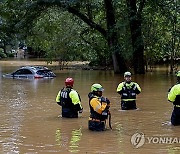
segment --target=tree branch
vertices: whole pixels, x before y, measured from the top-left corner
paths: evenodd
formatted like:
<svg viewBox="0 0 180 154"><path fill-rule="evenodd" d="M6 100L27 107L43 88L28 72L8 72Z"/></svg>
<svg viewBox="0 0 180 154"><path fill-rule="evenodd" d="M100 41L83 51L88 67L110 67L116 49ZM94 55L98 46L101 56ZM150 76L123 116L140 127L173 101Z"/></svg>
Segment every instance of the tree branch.
<svg viewBox="0 0 180 154"><path fill-rule="evenodd" d="M70 13L71 13L76 16L82 20L92 28L100 32L105 38L107 37L107 33L106 30L99 25L97 24L92 20L82 13L77 9L76 9L74 4L74 6L71 6L71 3L63 0L62 1L56 0L38 0L37 3L37 5L42 6L50 7L51 6L55 6L55 5L62 8L66 10ZM75 5L75 1L74 3Z"/></svg>

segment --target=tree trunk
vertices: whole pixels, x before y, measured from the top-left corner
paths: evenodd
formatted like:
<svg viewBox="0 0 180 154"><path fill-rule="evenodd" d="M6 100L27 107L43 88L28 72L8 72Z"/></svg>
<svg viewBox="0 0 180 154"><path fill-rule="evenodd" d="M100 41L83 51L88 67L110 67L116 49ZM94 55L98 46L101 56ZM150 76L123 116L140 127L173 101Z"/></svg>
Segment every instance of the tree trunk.
<svg viewBox="0 0 180 154"><path fill-rule="evenodd" d="M113 65L115 74L116 73L123 73L127 70L123 56L120 54L119 49L119 45L118 41L117 32L115 28L116 23L115 19L115 15L113 5L112 0L104 0L106 14L107 30L107 39L109 50L111 51L112 55Z"/></svg>
<svg viewBox="0 0 180 154"><path fill-rule="evenodd" d="M141 25L141 12L138 13L137 8L136 0L127 0L128 11L129 15L130 28L131 32L131 36L133 51L133 60L134 72L137 74L143 74L145 73L144 62L144 44L142 36Z"/></svg>
<svg viewBox="0 0 180 154"><path fill-rule="evenodd" d="M173 74L175 65L175 60L174 62L175 56L175 38L176 37L172 36L171 43L172 44L171 47L171 53L170 66L170 74Z"/></svg>

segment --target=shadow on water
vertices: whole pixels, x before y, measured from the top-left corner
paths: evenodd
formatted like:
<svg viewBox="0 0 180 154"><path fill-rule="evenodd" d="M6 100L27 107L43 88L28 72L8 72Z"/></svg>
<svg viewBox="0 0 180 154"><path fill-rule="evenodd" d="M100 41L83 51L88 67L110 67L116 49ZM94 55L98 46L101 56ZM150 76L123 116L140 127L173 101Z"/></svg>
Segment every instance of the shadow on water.
<svg viewBox="0 0 180 154"><path fill-rule="evenodd" d="M55 70L57 77L49 80L21 80L0 78L0 111L1 115L0 120L1 125L0 128L0 153L85 153L139 153L177 153L180 149L180 142L171 144L158 142L160 138L164 137L179 138L179 127L174 127L168 124L169 122L172 110L172 104L168 103L167 98L167 90L175 83L175 79L172 75L167 75L165 70L160 69L156 71L148 73L144 75L134 75L133 80L137 82L142 88L142 92L137 98L137 105L140 110L128 111L120 111L120 98L116 91L117 85L123 80L123 76L119 74L115 74L111 71L75 70ZM108 131L102 132L90 132L87 125L89 113L88 99L87 94L89 93L91 84L99 82L105 88L104 95L111 100L112 130L107 126ZM79 93L81 97L84 111L79 119L65 119L60 117L61 108L56 104L55 99L58 92L64 85L64 81L66 77L73 77L75 81L74 87ZM19 67L10 65L0 62L0 74L10 72ZM130 143L135 134L138 138L137 142Z"/></svg>

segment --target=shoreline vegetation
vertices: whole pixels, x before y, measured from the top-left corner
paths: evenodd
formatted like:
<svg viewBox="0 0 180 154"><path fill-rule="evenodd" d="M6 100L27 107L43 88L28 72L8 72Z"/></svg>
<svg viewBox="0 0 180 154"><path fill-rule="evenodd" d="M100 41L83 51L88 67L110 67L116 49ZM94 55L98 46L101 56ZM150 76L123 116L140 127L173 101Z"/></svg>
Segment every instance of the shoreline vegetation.
<svg viewBox="0 0 180 154"><path fill-rule="evenodd" d="M89 65L89 61L69 61L61 63L57 61L49 62L46 61L41 59L10 59L2 59L4 60L0 60L0 65L5 65L20 66L18 67L25 66L32 66L36 65L43 66L47 66L48 68L52 68L57 70L70 69L74 69L91 70L113 70L113 67L101 66L91 66Z"/></svg>
<svg viewBox="0 0 180 154"><path fill-rule="evenodd" d="M113 70L113 66L99 66L101 65L93 66L89 65L90 62L88 61L65 61L61 62L57 61L48 62L47 60L43 59L1 59L0 61L0 65L3 66L11 66L15 67L28 66L35 66L33 65L40 66L45 66L52 70L68 70L66 69L73 70ZM146 68L146 72L153 72L160 69L161 70L163 70L167 72L167 74L169 74L170 66L169 64L161 64L157 65L153 64L155 65L149 66ZM178 72L176 71L179 70L179 65L177 65L175 69L174 67L174 72Z"/></svg>

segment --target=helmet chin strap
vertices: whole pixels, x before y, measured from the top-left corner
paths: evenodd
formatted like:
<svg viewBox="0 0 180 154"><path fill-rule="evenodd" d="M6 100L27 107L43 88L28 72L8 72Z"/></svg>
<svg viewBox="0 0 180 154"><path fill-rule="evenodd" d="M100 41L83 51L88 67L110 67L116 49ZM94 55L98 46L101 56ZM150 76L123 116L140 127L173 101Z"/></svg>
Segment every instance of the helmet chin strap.
<svg viewBox="0 0 180 154"><path fill-rule="evenodd" d="M131 79L130 81L126 81L126 83L129 83L127 84L131 83Z"/></svg>
<svg viewBox="0 0 180 154"><path fill-rule="evenodd" d="M68 88L72 88L74 86L69 85L65 86Z"/></svg>

